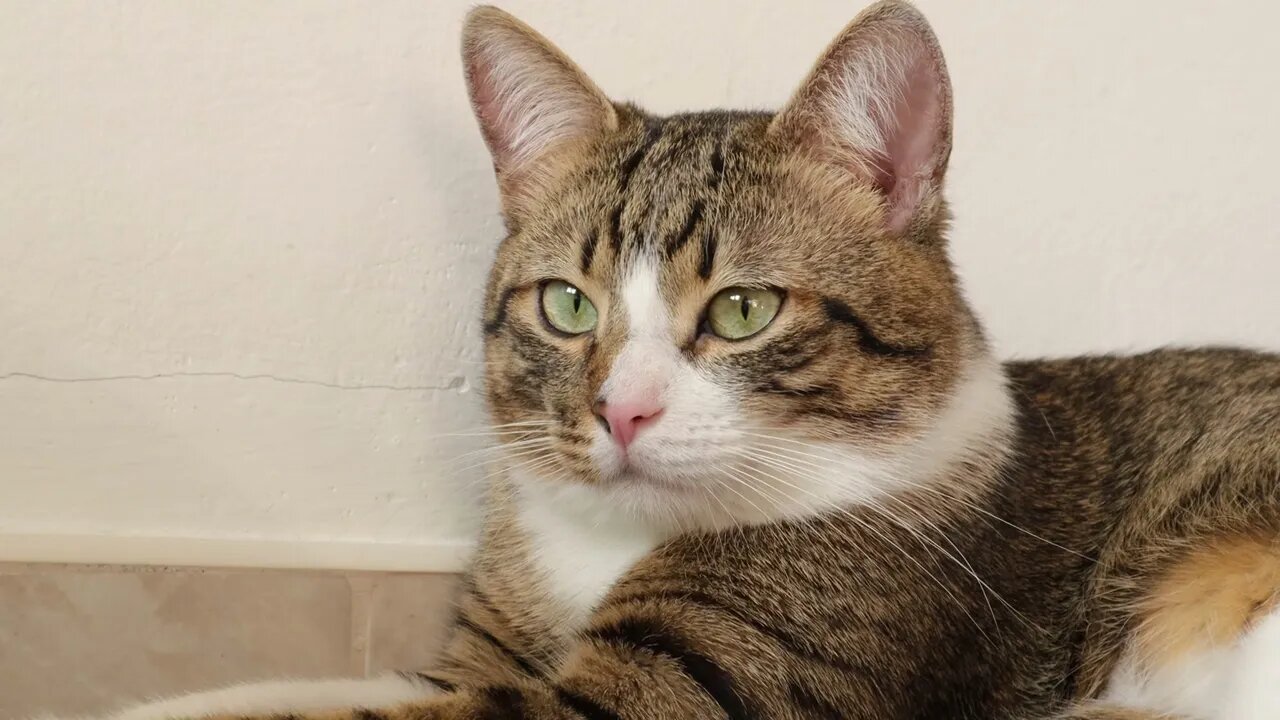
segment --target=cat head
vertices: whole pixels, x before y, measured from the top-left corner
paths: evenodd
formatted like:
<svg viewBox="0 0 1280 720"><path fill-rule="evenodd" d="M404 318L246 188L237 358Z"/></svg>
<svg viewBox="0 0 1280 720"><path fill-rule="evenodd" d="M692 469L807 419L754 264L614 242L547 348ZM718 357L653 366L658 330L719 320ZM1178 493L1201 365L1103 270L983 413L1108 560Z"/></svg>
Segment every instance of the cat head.
<svg viewBox="0 0 1280 720"><path fill-rule="evenodd" d="M941 190L951 146L951 89L939 44L924 18L906 3L882 2L861 13L829 46L784 109L777 113L709 112L661 117L610 99L552 43L500 9L478 8L467 17L462 53L472 105L493 160L507 226L487 287L484 315L487 402L510 468L520 482L589 490L639 515L712 526L802 515L919 486L982 448L1007 425L1008 406L999 367L991 360L947 258L944 237L947 214Z"/></svg>

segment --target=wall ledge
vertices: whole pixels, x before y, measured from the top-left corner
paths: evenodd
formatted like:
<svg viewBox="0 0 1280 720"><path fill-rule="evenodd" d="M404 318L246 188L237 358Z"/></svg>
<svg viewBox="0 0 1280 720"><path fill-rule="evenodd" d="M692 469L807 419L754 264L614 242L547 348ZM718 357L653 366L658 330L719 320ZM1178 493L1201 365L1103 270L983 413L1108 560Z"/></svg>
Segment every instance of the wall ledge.
<svg viewBox="0 0 1280 720"><path fill-rule="evenodd" d="M211 568L239 568L446 573L463 571L473 548L473 543L455 540L409 543L344 540L297 540L53 534L7 534L0 532L0 562L175 566Z"/></svg>

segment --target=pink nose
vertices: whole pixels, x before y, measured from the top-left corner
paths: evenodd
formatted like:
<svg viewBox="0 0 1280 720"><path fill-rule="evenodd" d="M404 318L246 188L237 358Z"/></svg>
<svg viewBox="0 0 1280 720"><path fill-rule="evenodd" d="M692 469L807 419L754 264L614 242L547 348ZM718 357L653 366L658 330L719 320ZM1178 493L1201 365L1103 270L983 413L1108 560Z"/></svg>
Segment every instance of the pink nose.
<svg viewBox="0 0 1280 720"><path fill-rule="evenodd" d="M598 402L594 409L596 416L602 420L614 441L624 450L629 446L640 429L652 423L661 415L663 408L655 401L621 401L614 403Z"/></svg>

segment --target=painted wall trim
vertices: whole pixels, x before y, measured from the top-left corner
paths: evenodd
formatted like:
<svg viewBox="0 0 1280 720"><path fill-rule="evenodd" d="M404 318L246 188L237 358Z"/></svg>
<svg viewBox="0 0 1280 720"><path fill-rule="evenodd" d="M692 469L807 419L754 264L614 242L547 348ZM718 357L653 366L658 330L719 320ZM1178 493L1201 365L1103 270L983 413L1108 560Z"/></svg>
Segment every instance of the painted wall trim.
<svg viewBox="0 0 1280 720"><path fill-rule="evenodd" d="M0 562L98 564L283 569L379 571L394 572L458 572L464 570L473 546L470 542L444 540L428 543L393 543L361 541L194 538L149 536L0 534Z"/></svg>

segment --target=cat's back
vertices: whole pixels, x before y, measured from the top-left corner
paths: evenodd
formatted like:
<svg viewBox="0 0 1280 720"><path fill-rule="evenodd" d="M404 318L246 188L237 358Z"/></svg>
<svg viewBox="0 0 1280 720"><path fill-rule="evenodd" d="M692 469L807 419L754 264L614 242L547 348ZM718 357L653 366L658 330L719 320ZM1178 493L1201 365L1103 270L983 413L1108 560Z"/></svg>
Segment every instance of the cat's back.
<svg viewBox="0 0 1280 720"><path fill-rule="evenodd" d="M1134 355L1110 355L1007 363L1006 370L1019 415L1013 483L1056 500L1055 522L1083 546L1106 547L1109 537L1129 531L1150 535L1161 522L1160 535L1186 537L1199 519L1220 526L1222 519L1236 518L1242 527L1280 519L1280 355L1247 350L1224 349L1160 350ZM1093 521L1082 527L1078 518L1087 516Z"/></svg>
<svg viewBox="0 0 1280 720"><path fill-rule="evenodd" d="M1230 348L1193 349L1166 349L1131 355L1103 355L1058 359L1010 362L1005 365L1015 400L1022 410L1024 431L1046 436L1032 444L1036 449L1074 445L1097 450L1118 463L1154 463L1173 455L1205 453L1244 459L1241 453L1277 459L1280 449L1280 354Z"/></svg>

